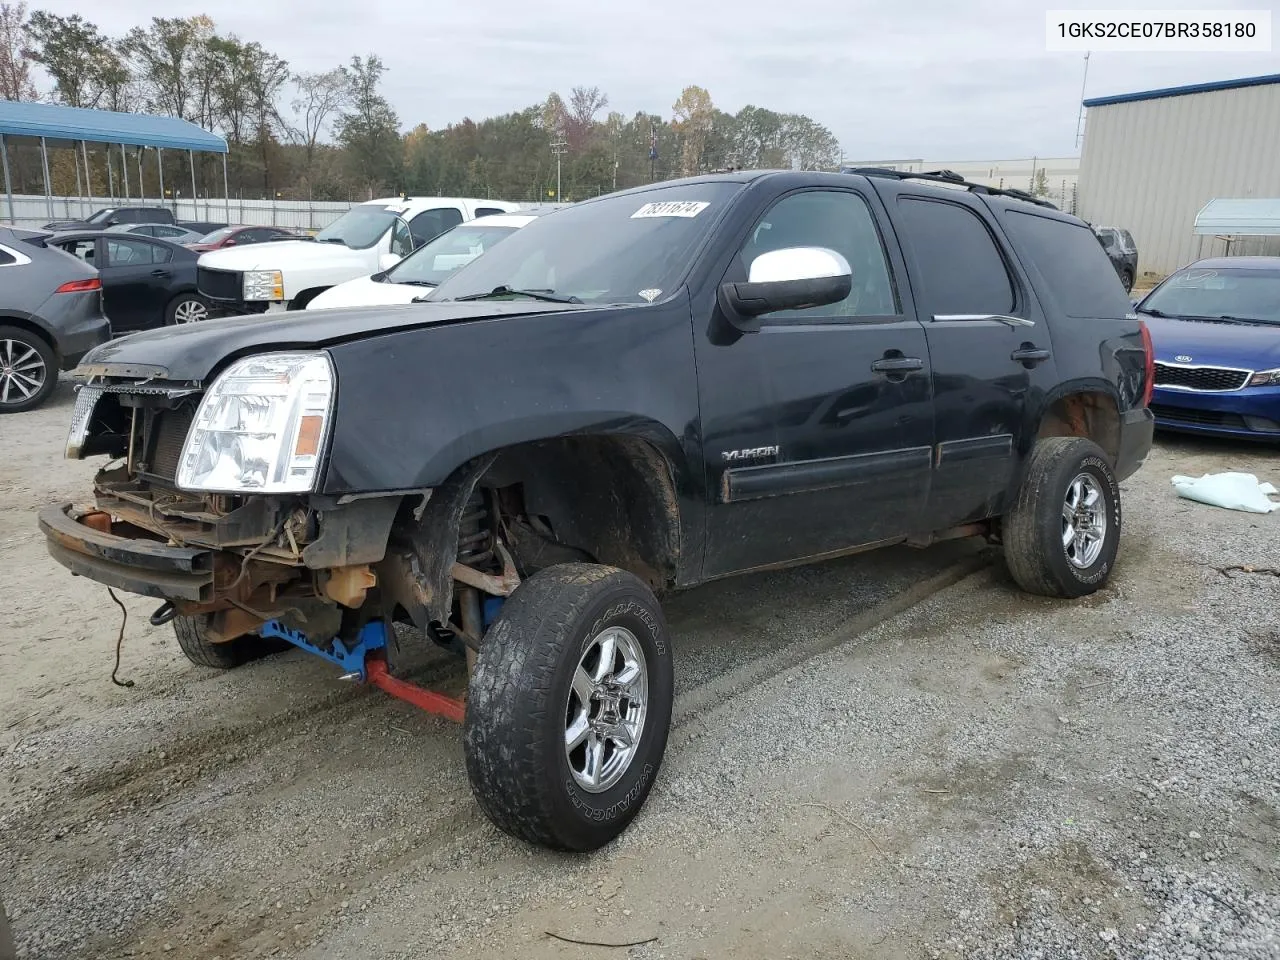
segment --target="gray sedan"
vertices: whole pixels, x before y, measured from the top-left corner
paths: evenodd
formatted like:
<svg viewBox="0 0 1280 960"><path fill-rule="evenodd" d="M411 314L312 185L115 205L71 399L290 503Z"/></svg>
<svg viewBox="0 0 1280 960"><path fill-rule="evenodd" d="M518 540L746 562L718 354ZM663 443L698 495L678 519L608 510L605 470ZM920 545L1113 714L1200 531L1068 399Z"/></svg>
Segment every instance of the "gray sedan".
<svg viewBox="0 0 1280 960"><path fill-rule="evenodd" d="M204 233L177 225L156 223L133 223L117 225L107 228L106 233L126 233L159 238L175 243L184 245L197 242L203 237Z"/></svg>

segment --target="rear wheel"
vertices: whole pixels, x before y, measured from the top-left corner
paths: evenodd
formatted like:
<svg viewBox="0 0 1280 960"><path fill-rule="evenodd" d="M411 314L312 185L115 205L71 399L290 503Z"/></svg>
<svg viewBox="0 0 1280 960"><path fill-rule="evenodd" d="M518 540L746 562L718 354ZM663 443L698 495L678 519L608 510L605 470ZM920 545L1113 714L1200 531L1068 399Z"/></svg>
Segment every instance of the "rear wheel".
<svg viewBox="0 0 1280 960"><path fill-rule="evenodd" d="M630 573L597 564L573 563L549 567L524 582L505 603L485 637L471 678L465 724L466 767L478 802L496 826L520 839L553 849L585 851L601 847L619 835L636 815L653 785L665 751L673 699L673 674L670 645L661 609L649 588Z"/></svg>
<svg viewBox="0 0 1280 960"><path fill-rule="evenodd" d="M207 618L178 616L173 621L174 630L179 646L188 659L196 665L217 669L232 669L286 649L290 645L285 641L264 638L254 635L246 635L224 643L213 643L207 636Z"/></svg>
<svg viewBox="0 0 1280 960"><path fill-rule="evenodd" d="M1092 440L1076 437L1054 437L1038 441L1032 451L1018 499L1003 521L1003 535L1006 563L1014 579L1027 592L1054 597L1077 598L1094 592L1104 584L1114 568L1121 530L1120 490L1107 456Z"/></svg>
<svg viewBox="0 0 1280 960"><path fill-rule="evenodd" d="M1134 277L1133 272L1126 268L1121 275L1122 282L1126 292L1131 292L1134 284Z"/></svg>
<svg viewBox="0 0 1280 960"><path fill-rule="evenodd" d="M208 303L196 293L184 293L174 298L167 307L165 320L167 325L176 325L200 322L206 320L210 317L210 311Z"/></svg>
<svg viewBox="0 0 1280 960"><path fill-rule="evenodd" d="M15 413L32 409L43 403L56 387L58 375L57 359L51 347L40 337L24 329L8 326L0 326L0 413Z"/></svg>

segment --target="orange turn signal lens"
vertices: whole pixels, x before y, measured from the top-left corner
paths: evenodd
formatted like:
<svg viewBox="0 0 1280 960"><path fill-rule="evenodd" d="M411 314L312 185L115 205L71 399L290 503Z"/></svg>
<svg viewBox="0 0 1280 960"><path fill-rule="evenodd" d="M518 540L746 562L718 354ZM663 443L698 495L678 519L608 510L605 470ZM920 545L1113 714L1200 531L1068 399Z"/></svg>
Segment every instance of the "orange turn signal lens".
<svg viewBox="0 0 1280 960"><path fill-rule="evenodd" d="M317 456L323 424L323 417L315 415L302 416L294 456Z"/></svg>

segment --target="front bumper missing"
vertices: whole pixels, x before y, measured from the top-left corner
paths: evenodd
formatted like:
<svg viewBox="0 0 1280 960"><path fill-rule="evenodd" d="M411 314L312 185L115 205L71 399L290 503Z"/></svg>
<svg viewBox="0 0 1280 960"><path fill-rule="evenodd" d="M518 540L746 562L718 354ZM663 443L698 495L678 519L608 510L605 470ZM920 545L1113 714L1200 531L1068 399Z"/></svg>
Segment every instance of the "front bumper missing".
<svg viewBox="0 0 1280 960"><path fill-rule="evenodd" d="M110 515L97 509L62 504L45 507L38 512L38 523L46 538L50 555L73 573L119 589L151 597L207 603L214 597L214 551L209 549L175 546L156 539L138 527L112 519Z"/></svg>

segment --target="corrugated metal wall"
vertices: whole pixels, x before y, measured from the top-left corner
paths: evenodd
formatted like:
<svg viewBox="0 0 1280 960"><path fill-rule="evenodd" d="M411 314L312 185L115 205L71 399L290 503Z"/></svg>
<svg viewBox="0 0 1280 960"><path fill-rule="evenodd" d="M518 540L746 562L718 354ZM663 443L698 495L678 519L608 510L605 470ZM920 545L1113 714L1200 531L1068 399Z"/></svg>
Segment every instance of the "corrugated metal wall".
<svg viewBox="0 0 1280 960"><path fill-rule="evenodd" d="M1207 236L1203 241L1192 233L1195 215L1209 200L1220 197L1280 197L1280 83L1109 105L1088 108L1079 182L1079 215L1096 224L1129 228L1139 248L1140 270L1166 274L1201 256L1220 255L1225 244Z"/></svg>

